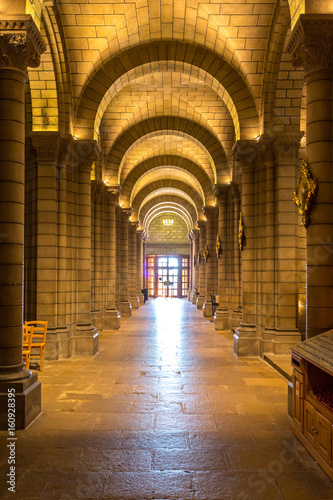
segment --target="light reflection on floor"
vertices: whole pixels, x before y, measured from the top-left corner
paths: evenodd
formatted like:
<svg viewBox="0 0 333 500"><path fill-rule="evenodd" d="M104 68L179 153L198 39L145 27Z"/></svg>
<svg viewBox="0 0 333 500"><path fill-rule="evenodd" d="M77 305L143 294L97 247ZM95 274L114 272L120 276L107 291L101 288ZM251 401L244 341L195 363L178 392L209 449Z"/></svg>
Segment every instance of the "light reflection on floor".
<svg viewBox="0 0 333 500"><path fill-rule="evenodd" d="M179 354L182 348L181 337L181 324L182 308L183 299L171 298L157 298L154 303L156 314L157 328L156 333L157 347L159 350L159 359L162 364L171 365L179 365Z"/></svg>

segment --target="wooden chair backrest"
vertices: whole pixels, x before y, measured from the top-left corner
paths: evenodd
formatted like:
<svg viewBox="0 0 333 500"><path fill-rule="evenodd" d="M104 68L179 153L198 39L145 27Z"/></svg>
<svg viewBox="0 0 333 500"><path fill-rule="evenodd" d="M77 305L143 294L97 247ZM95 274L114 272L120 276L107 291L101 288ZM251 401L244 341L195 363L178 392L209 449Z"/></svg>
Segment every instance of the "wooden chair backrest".
<svg viewBox="0 0 333 500"><path fill-rule="evenodd" d="M25 326L29 328L29 327L33 327L33 331L32 340L33 343L36 342L43 344L45 344L46 340L46 335L47 331L48 321L27 321L29 322L25 322Z"/></svg>

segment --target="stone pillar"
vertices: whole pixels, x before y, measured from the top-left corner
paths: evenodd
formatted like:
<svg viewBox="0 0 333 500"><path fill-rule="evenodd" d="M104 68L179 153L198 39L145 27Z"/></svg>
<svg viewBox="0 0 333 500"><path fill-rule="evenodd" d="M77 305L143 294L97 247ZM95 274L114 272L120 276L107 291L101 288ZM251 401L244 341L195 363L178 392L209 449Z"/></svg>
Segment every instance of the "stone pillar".
<svg viewBox="0 0 333 500"><path fill-rule="evenodd" d="M333 328L333 282L332 278L333 262L333 237L332 233L333 219L333 15L309 14L300 16L293 30L289 45L289 50L295 67L304 67L307 101L307 126L306 133L308 166L312 175L317 181L319 186L310 216L310 222L307 228L307 254L306 275L307 305L306 328L307 339Z"/></svg>
<svg viewBox="0 0 333 500"><path fill-rule="evenodd" d="M243 219L244 231L242 257L242 319L240 325L236 330L234 336L234 351L237 356L255 356L259 355L260 339L256 326L256 306L257 302L256 291L256 249L255 240L256 236L255 219L255 168L259 161L259 151L257 141L237 141L234 147L233 151L240 163L242 178L242 192L241 211Z"/></svg>
<svg viewBox="0 0 333 500"><path fill-rule="evenodd" d="M120 327L120 314L116 307L116 204L118 203L119 191L117 186L112 187L108 187L107 208L107 306L103 317L104 330L118 330Z"/></svg>
<svg viewBox="0 0 333 500"><path fill-rule="evenodd" d="M72 340L74 354L89 354L94 355L98 350L98 334L91 321L91 178L90 180L92 164L98 157L100 151L100 147L96 141L91 140L73 140L71 144L71 167L78 172L78 204L77 221L78 227L77 250L78 254L77 267L78 272L77 295L76 328Z"/></svg>
<svg viewBox="0 0 333 500"><path fill-rule="evenodd" d="M229 326L228 296L226 292L228 285L227 281L228 277L227 258L226 252L227 246L227 204L228 186L219 186L214 186L214 190L218 203L218 208L219 212L218 217L218 233L221 243L221 251L218 258L218 287L219 305L214 317L214 325L216 330L227 330Z"/></svg>
<svg viewBox="0 0 333 500"><path fill-rule="evenodd" d="M24 195L25 173L25 85L27 81L27 66L38 67L40 62L40 54L45 51L45 44L30 15L8 17L0 20L0 184L1 188L0 215L0 338L0 430L8 429L8 390L15 390L15 429L22 429L28 426L41 411L41 388L36 375L25 369L22 359L23 289L24 241Z"/></svg>
<svg viewBox="0 0 333 500"><path fill-rule="evenodd" d="M204 261L203 254L206 243L206 221L198 221L197 225L200 231L199 244L199 251L197 256L199 269L198 268L199 274L199 291L198 289L199 295L197 296L196 303L197 309L201 310L205 301L206 297L207 286L206 277L206 264Z"/></svg>
<svg viewBox="0 0 333 500"><path fill-rule="evenodd" d="M275 134L274 138L275 154L275 225L273 222L274 233L268 224L265 231L270 231L266 239L266 246L269 253L266 257L273 257L273 260L267 259L268 264L276 263L275 267L268 269L265 278L266 283L271 281L273 271L273 285L266 294L266 298L273 297L273 305L266 300L266 316L267 320L274 323L266 327L263 333L264 353L269 348L274 354L288 354L291 347L302 339L297 328L298 298L297 255L298 248L297 241L298 236L297 227L297 214L293 200L294 193L296 188L296 169L298 154L302 132L294 133L293 132ZM266 164L268 176L271 172L270 163ZM272 220L268 203L268 222ZM269 177L268 183L272 182Z"/></svg>
<svg viewBox="0 0 333 500"><path fill-rule="evenodd" d="M196 301L197 297L196 293L198 282L198 237L199 232L196 228L191 231L192 239L192 288L190 296L190 301L192 304L196 304Z"/></svg>
<svg viewBox="0 0 333 500"><path fill-rule="evenodd" d="M122 209L121 236L121 254L119 275L120 281L120 309L121 317L130 317L132 314L132 306L129 300L128 285L129 263L129 240L128 236L129 230L129 217L131 214L131 209Z"/></svg>
<svg viewBox="0 0 333 500"><path fill-rule="evenodd" d="M93 207L92 213L94 218L92 222L92 254L93 276L93 285L91 289L92 295L92 301L93 307L91 317L93 324L98 331L102 331L103 327L102 297L103 283L103 260L102 237L102 224L103 206L102 202L104 185L100 182L95 182L95 185L92 191L94 195L92 203Z"/></svg>
<svg viewBox="0 0 333 500"><path fill-rule="evenodd" d="M147 240L147 236L144 232L142 236L143 243L142 248L143 246L143 288L147 288L147 262L146 255L147 257L146 251L147 243L146 245Z"/></svg>
<svg viewBox="0 0 333 500"><path fill-rule="evenodd" d="M214 229L214 225L216 214L216 207L204 207L204 213L207 219L206 226L206 243L209 253L208 258L206 264L206 294L205 301L203 305L203 317L213 317L212 304L212 298L211 298L213 291L216 292L214 289L214 273L216 273L215 265L216 263L215 244L216 246L216 235Z"/></svg>
<svg viewBox="0 0 333 500"><path fill-rule="evenodd" d="M145 305L143 293L141 291L143 288L143 240L144 230L139 230L141 231L137 231L137 295L139 298L139 304L141 305Z"/></svg>
<svg viewBox="0 0 333 500"><path fill-rule="evenodd" d="M192 284L193 278L193 238L191 233L189 233L188 236L190 243L190 248L189 267L188 286L187 299L190 303L191 298L191 294L193 286Z"/></svg>
<svg viewBox="0 0 333 500"><path fill-rule="evenodd" d="M138 222L130 222L129 227L129 272L128 276L129 290L129 299L132 306L132 310L139 308L139 298L137 295L137 274L138 270L137 265L137 232Z"/></svg>
<svg viewBox="0 0 333 500"><path fill-rule="evenodd" d="M234 275L232 299L232 309L230 321L230 325L231 329L235 329L239 326L241 319L241 253L238 240L239 222L239 216L241 208L240 199L240 193L238 184L234 183L231 183L231 193L233 204L232 225L233 223L233 275Z"/></svg>
<svg viewBox="0 0 333 500"><path fill-rule="evenodd" d="M37 162L37 207L36 214L37 218L36 267L36 317L31 319L48 321L48 328L45 359L69 358L69 333L67 321L67 290L69 278L67 272L67 174L66 170L68 158L61 147L60 136L58 132L31 132L32 145L36 152Z"/></svg>

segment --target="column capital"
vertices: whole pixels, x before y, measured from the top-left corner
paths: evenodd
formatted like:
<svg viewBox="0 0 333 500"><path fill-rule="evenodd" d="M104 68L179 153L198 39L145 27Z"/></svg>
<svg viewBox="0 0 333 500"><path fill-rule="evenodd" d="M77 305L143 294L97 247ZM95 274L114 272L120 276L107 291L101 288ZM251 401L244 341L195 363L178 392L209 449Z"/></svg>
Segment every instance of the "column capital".
<svg viewBox="0 0 333 500"><path fill-rule="evenodd" d="M199 229L199 232L201 229L205 229L207 225L207 221L203 220L198 220L197 223L197 225Z"/></svg>
<svg viewBox="0 0 333 500"><path fill-rule="evenodd" d="M36 132L31 132L30 135L32 141L32 145L36 152L38 161L42 160L51 161L59 160L60 150L60 146L59 142L60 140L60 136L59 132L47 131L38 131Z"/></svg>
<svg viewBox="0 0 333 500"><path fill-rule="evenodd" d="M0 69L11 68L27 72L27 67L38 67L40 64L40 55L46 51L46 45L35 23L30 15L6 15L5 18L0 17Z"/></svg>
<svg viewBox="0 0 333 500"><path fill-rule="evenodd" d="M213 184L213 189L216 199L217 197L218 204L226 203L227 201L228 192L230 184L222 185L215 184L214 186Z"/></svg>
<svg viewBox="0 0 333 500"><path fill-rule="evenodd" d="M211 220L214 215L216 214L217 210L215 206L206 206L202 209L205 216L206 216L207 220Z"/></svg>
<svg viewBox="0 0 333 500"><path fill-rule="evenodd" d="M262 144L257 140L237 140L233 147L232 151L236 158L236 160L240 162L240 166L241 172L248 171L255 171L256 161L258 160L259 154L262 150Z"/></svg>
<svg viewBox="0 0 333 500"><path fill-rule="evenodd" d="M69 158L70 166L73 168L77 168L82 171L90 171L93 163L98 160L99 155L101 151L101 147L96 140L77 140L73 138L70 142Z"/></svg>
<svg viewBox="0 0 333 500"><path fill-rule="evenodd" d="M114 204L118 204L119 202L119 197L121 193L121 186L119 185L115 185L111 186L107 185L108 201L109 203Z"/></svg>
<svg viewBox="0 0 333 500"><path fill-rule="evenodd" d="M277 160L281 159L285 159L292 160L296 161L298 157L298 153L300 146L300 142L304 134L304 132L300 131L296 132L274 133L274 144L275 156Z"/></svg>
<svg viewBox="0 0 333 500"><path fill-rule="evenodd" d="M295 67L303 67L306 73L315 70L333 70L333 15L329 14L301 14L292 32L288 47L288 50L291 56L292 62Z"/></svg>
<svg viewBox="0 0 333 500"><path fill-rule="evenodd" d="M121 208L121 210L126 220L126 218L128 219L131 215L133 211L133 208L132 207L128 207L126 208Z"/></svg>

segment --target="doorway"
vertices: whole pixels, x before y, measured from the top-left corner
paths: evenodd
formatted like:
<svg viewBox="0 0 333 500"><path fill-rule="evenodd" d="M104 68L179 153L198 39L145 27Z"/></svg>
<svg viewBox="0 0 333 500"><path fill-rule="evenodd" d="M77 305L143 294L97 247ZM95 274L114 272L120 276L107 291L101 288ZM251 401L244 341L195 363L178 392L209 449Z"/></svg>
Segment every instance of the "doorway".
<svg viewBox="0 0 333 500"><path fill-rule="evenodd" d="M147 256L147 270L148 292L151 297L176 297L181 298L187 295L189 284L189 257L185 255L175 255L169 256L161 255L153 256Z"/></svg>

